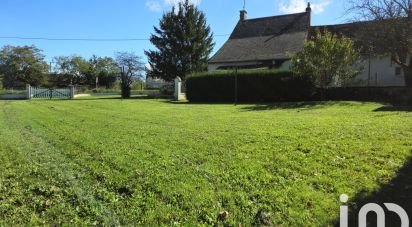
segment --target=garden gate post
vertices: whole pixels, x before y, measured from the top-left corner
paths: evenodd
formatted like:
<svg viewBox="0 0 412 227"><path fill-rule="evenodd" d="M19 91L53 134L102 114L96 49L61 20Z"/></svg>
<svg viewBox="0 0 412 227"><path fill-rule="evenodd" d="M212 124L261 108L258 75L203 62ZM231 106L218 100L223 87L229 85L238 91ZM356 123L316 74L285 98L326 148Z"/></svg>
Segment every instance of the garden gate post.
<svg viewBox="0 0 412 227"><path fill-rule="evenodd" d="M181 96L181 91L182 81L180 77L176 77L175 81L173 82L175 82L175 86L174 97L176 101L179 101Z"/></svg>
<svg viewBox="0 0 412 227"><path fill-rule="evenodd" d="M74 86L70 86L70 98L73 99L74 99L75 94L75 90Z"/></svg>
<svg viewBox="0 0 412 227"><path fill-rule="evenodd" d="M26 99L30 99L28 100L32 99L32 89L30 85L31 84L26 84Z"/></svg>

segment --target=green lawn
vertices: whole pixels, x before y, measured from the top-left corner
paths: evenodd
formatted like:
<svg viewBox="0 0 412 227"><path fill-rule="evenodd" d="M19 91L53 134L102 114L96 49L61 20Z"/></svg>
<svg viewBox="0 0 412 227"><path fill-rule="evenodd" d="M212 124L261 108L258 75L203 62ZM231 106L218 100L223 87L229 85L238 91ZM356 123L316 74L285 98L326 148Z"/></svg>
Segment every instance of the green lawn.
<svg viewBox="0 0 412 227"><path fill-rule="evenodd" d="M231 226L261 224L292 226L316 226L333 225L339 218L339 195L346 192L351 198L350 207L355 207L365 199L373 199L374 195L387 196L411 204L412 183L407 162L412 155L412 111L408 108L401 109L387 108L375 103L340 102L246 105L214 104L174 104L165 100L147 99L120 100L101 97L67 101L32 100L28 101L0 101L0 225L49 224L161 225L226 224ZM224 210L230 213L223 222L218 214ZM406 177L404 171L409 171Z"/></svg>

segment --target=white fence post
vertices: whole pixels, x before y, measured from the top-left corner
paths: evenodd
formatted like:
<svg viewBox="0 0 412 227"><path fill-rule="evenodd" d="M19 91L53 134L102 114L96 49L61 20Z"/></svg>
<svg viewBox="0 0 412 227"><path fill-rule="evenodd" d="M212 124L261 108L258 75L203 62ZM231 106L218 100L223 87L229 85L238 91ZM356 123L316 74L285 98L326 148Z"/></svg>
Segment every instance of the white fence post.
<svg viewBox="0 0 412 227"><path fill-rule="evenodd" d="M26 99L30 99L28 100L32 99L32 89L30 85L31 84L26 84Z"/></svg>
<svg viewBox="0 0 412 227"><path fill-rule="evenodd" d="M181 97L181 91L182 81L180 77L176 77L175 82L175 90L174 95L175 101L179 101Z"/></svg>

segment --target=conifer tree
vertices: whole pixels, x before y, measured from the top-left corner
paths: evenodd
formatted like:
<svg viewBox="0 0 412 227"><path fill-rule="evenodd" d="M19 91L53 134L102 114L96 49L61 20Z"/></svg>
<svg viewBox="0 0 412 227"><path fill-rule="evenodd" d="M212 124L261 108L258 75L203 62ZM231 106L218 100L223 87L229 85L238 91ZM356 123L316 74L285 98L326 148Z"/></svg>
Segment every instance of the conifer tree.
<svg viewBox="0 0 412 227"><path fill-rule="evenodd" d="M173 7L170 12L165 13L160 21L159 27L154 27L155 32L150 39L151 43L156 47L156 50L145 51L146 56L147 55L150 67L147 71L148 76L154 78L161 78L167 81L171 81L178 76L184 80L191 73L203 71L207 70L207 62L210 54L214 46L211 30L207 24L205 14L197 9L197 7L192 4L187 0L180 2L177 7Z"/></svg>

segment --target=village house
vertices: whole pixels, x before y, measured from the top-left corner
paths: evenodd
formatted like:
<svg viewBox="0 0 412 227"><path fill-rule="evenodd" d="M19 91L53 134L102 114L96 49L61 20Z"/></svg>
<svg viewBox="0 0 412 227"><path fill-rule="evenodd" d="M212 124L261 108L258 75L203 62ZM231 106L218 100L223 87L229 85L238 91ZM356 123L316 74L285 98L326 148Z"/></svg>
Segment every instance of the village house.
<svg viewBox="0 0 412 227"><path fill-rule="evenodd" d="M367 26L369 22L350 23L337 25L311 26L311 8L309 3L305 12L300 13L253 19L247 19L247 13L244 9L240 13L240 19L232 33L227 41L209 61L208 68L209 71L231 69L248 69L268 67L267 68L289 69L290 65L290 56L295 53L302 50L304 45L304 41L311 37L317 29L321 30L326 29L336 34L342 34L348 37L352 37L356 36L356 32L364 26ZM393 62L390 55L385 53L370 55L362 51L363 55L360 67L363 69L361 73L351 80L346 82L345 86L360 87L394 87L405 86L404 75L401 67Z"/></svg>

